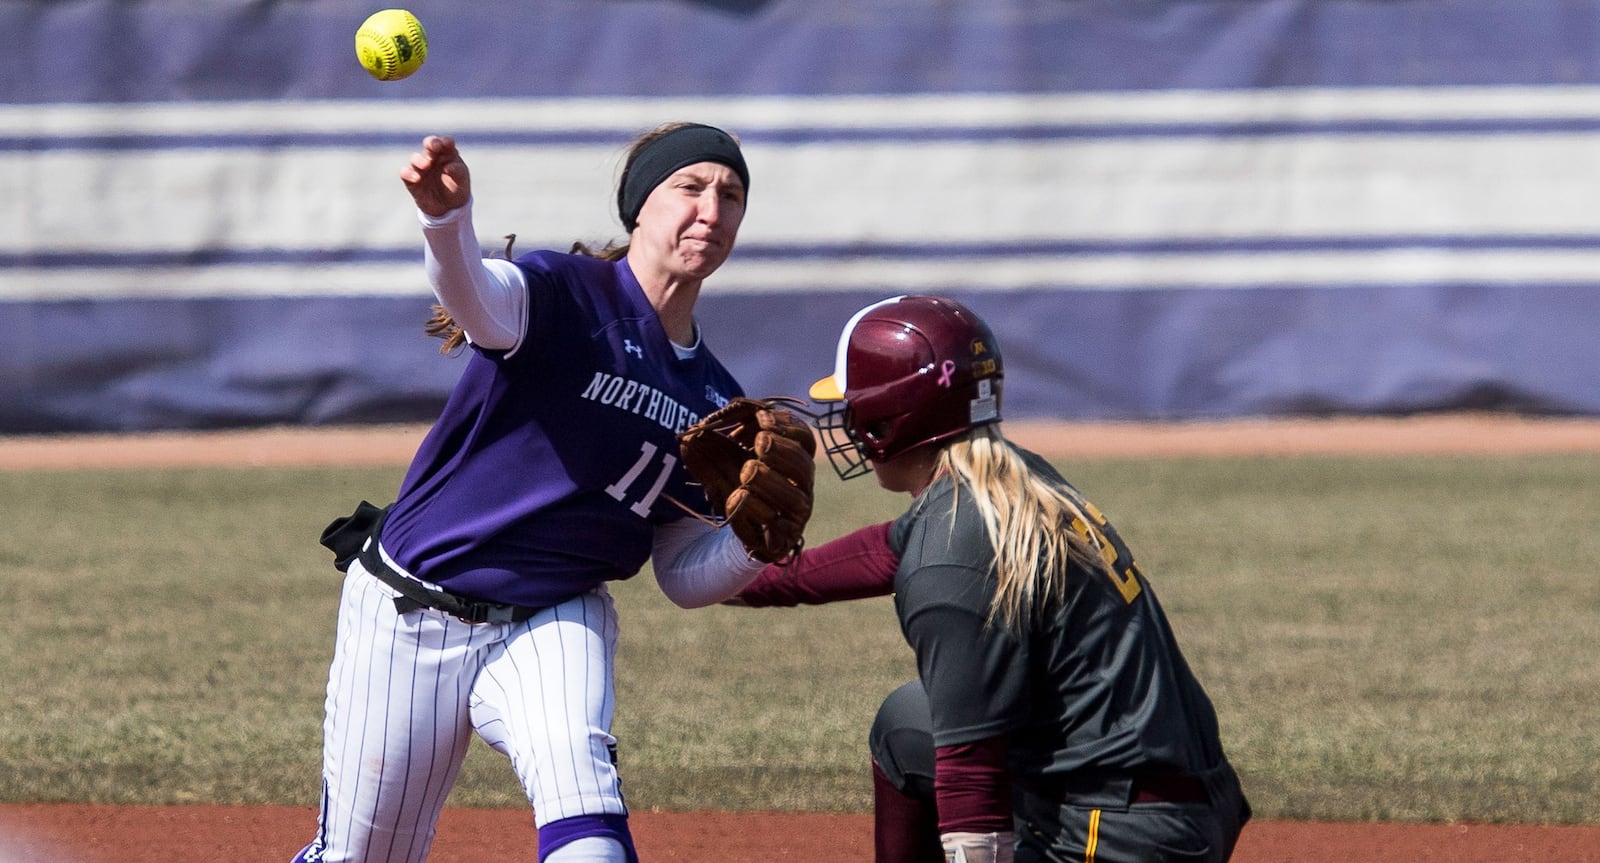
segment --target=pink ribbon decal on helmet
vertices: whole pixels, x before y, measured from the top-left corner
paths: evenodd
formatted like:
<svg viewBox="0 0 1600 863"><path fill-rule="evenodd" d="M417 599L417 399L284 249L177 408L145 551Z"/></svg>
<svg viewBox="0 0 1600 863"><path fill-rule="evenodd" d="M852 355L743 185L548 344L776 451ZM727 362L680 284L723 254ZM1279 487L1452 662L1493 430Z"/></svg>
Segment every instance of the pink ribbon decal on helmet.
<svg viewBox="0 0 1600 863"><path fill-rule="evenodd" d="M952 376L956 366L953 360L945 359L941 365L941 376L938 383L941 387L950 388L953 383Z"/></svg>

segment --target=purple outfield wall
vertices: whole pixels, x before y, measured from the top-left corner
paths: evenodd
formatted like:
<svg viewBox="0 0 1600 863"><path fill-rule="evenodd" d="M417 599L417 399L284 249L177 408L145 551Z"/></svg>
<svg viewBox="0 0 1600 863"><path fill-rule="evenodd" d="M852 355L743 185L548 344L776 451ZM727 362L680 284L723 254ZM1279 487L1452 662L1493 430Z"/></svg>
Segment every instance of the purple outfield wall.
<svg viewBox="0 0 1600 863"><path fill-rule="evenodd" d="M430 33L430 62L405 82L376 83L355 64L351 34L374 6L347 2L116 2L0 3L0 25L21 47L0 62L0 433L340 424L431 420L461 367L420 332L429 304L414 213L395 175L423 134L455 134L475 171L475 222L486 252L546 247L618 237L612 190L623 148L636 133L675 118L718 123L741 135L752 170L750 210L733 260L708 284L699 315L707 341L753 393L799 393L830 368L838 329L858 306L900 292L935 292L965 301L992 323L1006 358L1009 417L1129 420L1486 410L1591 415L1600 404L1600 0L1506 4L1328 0L1157 3L978 0L951 2L588 0L507 4L410 3Z"/></svg>

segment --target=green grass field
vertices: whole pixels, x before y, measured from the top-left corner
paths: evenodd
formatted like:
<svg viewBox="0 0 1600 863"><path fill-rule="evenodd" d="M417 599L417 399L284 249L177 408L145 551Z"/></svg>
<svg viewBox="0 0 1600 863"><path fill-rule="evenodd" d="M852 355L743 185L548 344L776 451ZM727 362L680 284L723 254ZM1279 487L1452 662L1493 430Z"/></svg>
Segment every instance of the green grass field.
<svg viewBox="0 0 1600 863"><path fill-rule="evenodd" d="M1261 458L1059 461L1069 477L1120 526L1164 603L1190 660L1218 706L1226 742L1261 818L1600 823L1600 573L1600 455L1528 457ZM0 472L0 595L9 611L0 643L0 801L279 803L314 807L318 787L321 705L339 580L317 538L323 525L364 498L386 503L400 479L401 468ZM790 610L672 608L646 575L615 586L622 617L618 724L625 785L636 808L866 811L870 803L864 737L878 699L913 673L888 599ZM905 501L864 480L841 485L826 475L812 543L899 513ZM457 805L524 806L504 759L478 744L451 801Z"/></svg>

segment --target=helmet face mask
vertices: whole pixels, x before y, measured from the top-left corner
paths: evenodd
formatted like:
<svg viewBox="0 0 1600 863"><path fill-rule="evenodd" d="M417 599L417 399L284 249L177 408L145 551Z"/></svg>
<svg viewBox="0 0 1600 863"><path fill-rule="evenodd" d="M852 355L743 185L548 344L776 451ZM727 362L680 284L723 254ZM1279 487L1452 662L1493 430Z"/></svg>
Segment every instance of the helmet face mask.
<svg viewBox="0 0 1600 863"><path fill-rule="evenodd" d="M844 479L870 473L872 462L888 461L916 447L957 436L973 428L1000 420L1002 365L998 345L986 324L966 307L948 299L926 296L901 296L864 308L847 324L838 349L835 374L812 387L813 398L836 403L817 422L834 467Z"/></svg>
<svg viewBox="0 0 1600 863"><path fill-rule="evenodd" d="M841 480L854 479L871 473L873 469L865 444L858 440L852 431L847 402L832 402L826 410L816 416L815 425L821 439L821 446Z"/></svg>

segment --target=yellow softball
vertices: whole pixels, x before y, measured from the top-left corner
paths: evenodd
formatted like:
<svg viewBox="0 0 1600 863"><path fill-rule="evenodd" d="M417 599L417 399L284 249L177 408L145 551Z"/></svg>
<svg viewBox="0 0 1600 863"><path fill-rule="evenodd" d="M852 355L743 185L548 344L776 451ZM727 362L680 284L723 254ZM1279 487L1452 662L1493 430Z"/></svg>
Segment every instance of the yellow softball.
<svg viewBox="0 0 1600 863"><path fill-rule="evenodd" d="M399 80L412 74L425 62L427 55L427 41L425 32L419 20L409 11L402 9L384 9L373 14L364 21L355 34L356 54L362 66L375 78L382 81Z"/></svg>

